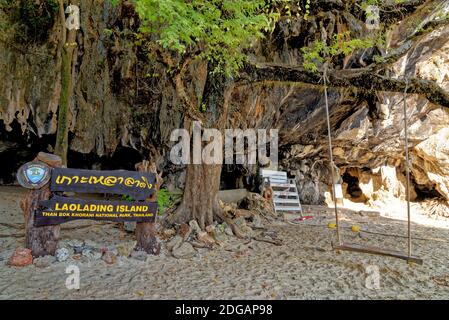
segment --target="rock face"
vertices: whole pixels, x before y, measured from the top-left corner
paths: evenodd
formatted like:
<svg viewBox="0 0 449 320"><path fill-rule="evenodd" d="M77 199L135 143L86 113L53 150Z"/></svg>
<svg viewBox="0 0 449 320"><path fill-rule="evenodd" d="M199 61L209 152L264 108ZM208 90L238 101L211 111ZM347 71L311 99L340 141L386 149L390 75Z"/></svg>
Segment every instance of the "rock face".
<svg viewBox="0 0 449 320"><path fill-rule="evenodd" d="M164 71L166 67L155 61L148 61L146 54L133 44L136 40L132 34L138 30L138 18L129 2L114 7L110 1L79 0L80 14L81 29L77 34L73 83L73 97L70 103L70 150L79 154L93 156L92 161L85 157L83 162L89 166L94 165L99 156L112 157L119 145L133 151L126 154L129 160L121 165L131 167L144 157L153 156L164 150L155 150L154 145L163 145L162 141L168 141L172 129L182 127L182 113L177 110L178 102L170 79ZM60 92L60 69L58 62L61 22L56 14L48 35L40 41L30 38L26 42L17 44L15 32L4 33L0 42L0 145L0 158L4 159L10 173L0 177L6 183L13 183L17 163L24 162L35 156L38 151L51 151L57 127L57 114ZM22 10L18 1L11 4L2 4L0 8L0 21L21 25L23 21L10 21L16 15L10 14L15 10ZM68 162L75 161L75 153ZM38 5L47 0L37 0Z"/></svg>
<svg viewBox="0 0 449 320"><path fill-rule="evenodd" d="M405 198L405 169L403 95L378 92L375 105L365 101L357 102L348 110L341 101L331 93L331 118L334 158L344 182L345 197L357 201L368 202L382 196ZM448 110L430 103L424 98L414 95L407 95L406 99L412 186L411 200L429 197L441 197L448 201L448 148L447 144L449 117ZM328 170L327 142L325 138L326 131L318 119L324 119L321 108L312 108L307 117L298 124L298 131L290 131L291 137L300 134L294 139L302 143L295 143L285 151L281 167L294 173L300 189L301 200L305 203L323 203L325 193L330 191L330 174ZM393 66L394 76L419 77L437 82L441 87L449 91L449 27L443 27L432 32L417 42L409 55L405 56ZM282 100L287 109L304 102L295 98L295 92L302 92L298 89ZM405 35L398 35L400 28L393 32L392 38L397 39ZM323 106L320 97L317 106ZM341 100L344 93L339 92Z"/></svg>
<svg viewBox="0 0 449 320"><path fill-rule="evenodd" d="M413 150L415 154L413 172L416 182L422 185L431 184L435 185L435 189L447 200L449 200L449 179L446 178L449 176L449 128L443 128L415 146Z"/></svg>
<svg viewBox="0 0 449 320"><path fill-rule="evenodd" d="M73 79L73 97L70 103L70 149L69 166L104 167L132 169L134 164L144 158L154 158L167 175L168 187L183 188L185 176L181 168L171 165L168 158L170 131L183 126L183 115L180 101L164 65L147 54L132 34L138 30L139 21L129 1L113 7L109 1L80 0L81 16L81 30L78 34ZM55 15L48 34L16 44L14 32L2 34L0 44L0 158L6 165L0 176L0 182L12 182L17 166L33 157L36 151L50 151L56 130L60 89L60 69L58 63L61 20ZM366 202L387 194L394 197L404 197L405 188L403 99L403 95L379 92L366 97L349 89L328 89L335 161L343 178L345 197ZM279 129L280 169L288 171L296 177L302 203L323 204L330 189L324 96L321 88L288 83L258 83L235 87L229 102L229 128L252 128ZM449 200L448 156L447 141L449 118L448 111L416 95L408 95L406 99L409 128L413 187L412 198L436 196ZM440 27L420 39L409 53L392 66L391 75L396 76L414 76L435 81L449 91L449 27ZM270 62L297 65L302 63L302 56L297 44L316 32L319 17L311 17L307 23L300 17L291 17L288 22L282 19L271 38L255 46L250 58L258 62ZM204 65L199 64L187 71L188 91L198 96L204 86L207 71ZM388 50L394 49L416 29L404 23L396 26L388 37ZM257 176L257 168L225 166L224 171L239 176L244 186L252 188L255 183L247 182ZM434 15L436 10L431 3L410 20L421 21ZM353 20L344 12L341 19L359 35L363 29L362 22ZM99 157L117 160L120 150L124 150L126 161L101 162ZM0 9L0 21L10 21L9 11ZM356 67L361 53L351 63Z"/></svg>

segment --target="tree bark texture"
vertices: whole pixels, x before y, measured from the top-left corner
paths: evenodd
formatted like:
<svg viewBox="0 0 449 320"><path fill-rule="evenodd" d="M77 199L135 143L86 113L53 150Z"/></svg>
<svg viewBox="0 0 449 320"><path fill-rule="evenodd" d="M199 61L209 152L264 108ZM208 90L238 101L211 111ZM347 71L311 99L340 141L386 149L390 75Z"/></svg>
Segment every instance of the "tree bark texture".
<svg viewBox="0 0 449 320"><path fill-rule="evenodd" d="M22 199L20 206L23 211L25 220L25 246L32 251L33 258L34 257L49 255L54 255L57 248L60 231L60 225L35 227L34 224L34 212L38 207L38 201L49 199L51 194L50 189L50 183L47 183L46 185L39 189L30 190L24 199ZM50 154L40 152L35 160L41 161L52 167L60 167L62 162L60 157Z"/></svg>
<svg viewBox="0 0 449 320"><path fill-rule="evenodd" d="M158 255L160 253L161 245L157 238L157 232L156 225L157 215L156 213L155 222L143 222L137 223L136 230L136 235L137 241L136 250L142 250L150 254ZM150 198L146 201L155 202L157 198L157 194L163 181L160 174L158 174L156 168L155 164L151 164L147 161L143 161L143 162L136 164L136 170L140 172L151 172L156 174L156 187L155 185L156 193Z"/></svg>

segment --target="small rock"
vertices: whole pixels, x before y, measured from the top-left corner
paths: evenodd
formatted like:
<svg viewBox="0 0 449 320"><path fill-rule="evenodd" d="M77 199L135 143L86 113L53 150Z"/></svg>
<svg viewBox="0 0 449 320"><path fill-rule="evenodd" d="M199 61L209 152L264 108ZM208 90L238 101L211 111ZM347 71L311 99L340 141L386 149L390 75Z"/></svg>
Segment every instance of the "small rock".
<svg viewBox="0 0 449 320"><path fill-rule="evenodd" d="M167 238L169 238L173 237L176 233L177 232L173 229L164 229L163 231L163 235Z"/></svg>
<svg viewBox="0 0 449 320"><path fill-rule="evenodd" d="M244 218L242 217L238 217L240 218L234 219L235 226L236 225L241 232L243 236L248 237L246 236L250 236L253 234L253 230L249 227L248 227Z"/></svg>
<svg viewBox="0 0 449 320"><path fill-rule="evenodd" d="M58 246L56 247L61 248L65 248L69 250L69 251L72 250L72 246L70 245L70 241L65 239L66 240L62 240L58 242Z"/></svg>
<svg viewBox="0 0 449 320"><path fill-rule="evenodd" d="M178 231L178 234L185 240L189 237L191 233L191 229L190 226L184 223L182 223Z"/></svg>
<svg viewBox="0 0 449 320"><path fill-rule="evenodd" d="M225 222L221 225L224 226L224 230L225 234L229 236L233 236L233 232L231 227Z"/></svg>
<svg viewBox="0 0 449 320"><path fill-rule="evenodd" d="M108 264L113 264L117 261L117 257L116 255L109 251L108 251L103 254L102 259L104 261Z"/></svg>
<svg viewBox="0 0 449 320"><path fill-rule="evenodd" d="M101 258L102 256L102 254L100 252L89 249L84 249L82 252L82 256L83 256L89 259L93 260L97 260Z"/></svg>
<svg viewBox="0 0 449 320"><path fill-rule="evenodd" d="M199 241L209 246L213 246L211 245L215 244L215 240L212 237L211 238L207 232L205 232L202 231L198 233L197 237Z"/></svg>
<svg viewBox="0 0 449 320"><path fill-rule="evenodd" d="M58 262L63 262L67 260L69 258L70 254L68 249L66 248L61 248L57 249L55 254Z"/></svg>
<svg viewBox="0 0 449 320"><path fill-rule="evenodd" d="M82 247L84 243L81 241L77 239L72 239L67 242L69 246L74 247Z"/></svg>
<svg viewBox="0 0 449 320"><path fill-rule="evenodd" d="M33 260L32 254L30 249L20 247L15 250L13 254L10 258L7 265L20 267L25 266L32 264Z"/></svg>
<svg viewBox="0 0 449 320"><path fill-rule="evenodd" d="M254 215L252 219L252 227L257 228L264 228L264 226L262 222L262 220L259 215Z"/></svg>
<svg viewBox="0 0 449 320"><path fill-rule="evenodd" d="M136 228L137 223L134 221L125 221L124 224L124 230L128 232L134 232Z"/></svg>
<svg viewBox="0 0 449 320"><path fill-rule="evenodd" d="M134 249L136 245L136 241L129 241L131 242L126 242L118 244L116 247L118 254L119 255L125 257L129 257L131 253Z"/></svg>
<svg viewBox="0 0 449 320"><path fill-rule="evenodd" d="M183 239L180 235L176 235L176 236L172 238L169 242L166 243L166 246L167 250L171 251L175 248L180 246L183 241Z"/></svg>
<svg viewBox="0 0 449 320"><path fill-rule="evenodd" d="M233 235L232 230L227 224L223 223L224 224L217 225L217 227L215 227L211 234L214 239L218 242L224 242L228 240L228 238L229 234L226 231L226 227L229 227L230 231L230 235Z"/></svg>
<svg viewBox="0 0 449 320"><path fill-rule="evenodd" d="M146 261L148 257L148 254L144 251L140 251L140 250L138 251L134 251L131 253L131 257L137 260L142 261Z"/></svg>
<svg viewBox="0 0 449 320"><path fill-rule="evenodd" d="M34 259L33 263L36 267L40 268L44 268L49 266L56 261L56 258L50 255L46 255L46 256L39 257Z"/></svg>
<svg viewBox="0 0 449 320"><path fill-rule="evenodd" d="M81 254L84 249L84 246L74 246L73 249L75 254Z"/></svg>
<svg viewBox="0 0 449 320"><path fill-rule="evenodd" d="M84 243L84 248L95 249L99 249L101 246L97 243L91 240L85 240Z"/></svg>
<svg viewBox="0 0 449 320"><path fill-rule="evenodd" d="M190 243L184 242L178 247L175 247L172 252L173 256L177 258L189 258L193 257L196 253L195 249L193 247Z"/></svg>
<svg viewBox="0 0 449 320"><path fill-rule="evenodd" d="M237 218L233 220L236 226L240 228L246 227L246 223L245 218L240 216L240 217Z"/></svg>
<svg viewBox="0 0 449 320"><path fill-rule="evenodd" d="M214 231L215 227L214 225L208 225L209 226L206 226L205 230L207 231L205 232L212 233Z"/></svg>
<svg viewBox="0 0 449 320"><path fill-rule="evenodd" d="M191 220L189 223L189 225L194 235L195 235L202 231L198 224L196 220Z"/></svg>

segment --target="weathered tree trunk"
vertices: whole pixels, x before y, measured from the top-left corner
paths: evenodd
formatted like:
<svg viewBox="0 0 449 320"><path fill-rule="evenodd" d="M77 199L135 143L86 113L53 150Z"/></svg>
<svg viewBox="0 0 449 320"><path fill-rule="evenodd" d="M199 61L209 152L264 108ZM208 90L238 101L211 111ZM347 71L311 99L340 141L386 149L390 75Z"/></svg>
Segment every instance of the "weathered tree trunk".
<svg viewBox="0 0 449 320"><path fill-rule="evenodd" d="M38 207L38 202L41 200L45 200L49 199L51 194L50 189L50 183L48 183L40 189L30 190L26 196L21 202L21 207L23 211L25 220L25 246L32 251L32 256L37 257L47 255L54 255L57 248L60 229L60 225L36 227L34 225L34 212ZM52 167L61 167L61 158L54 155L41 152L38 155L35 160L41 161Z"/></svg>
<svg viewBox="0 0 449 320"><path fill-rule="evenodd" d="M170 221L184 223L190 220L195 219L198 223L200 228L204 230L206 226L211 225L216 217L222 217L221 209L218 200L218 196L222 166L221 164L201 164L191 164L187 165L186 174L186 180L182 202ZM218 130L223 134L226 123L228 103L233 87L227 85L227 80L222 76L217 76L210 73L209 72L204 91L204 105L208 107L204 114L206 117L206 123L203 123L204 127L213 128ZM189 130L190 123L190 119L186 119L185 126Z"/></svg>
<svg viewBox="0 0 449 320"><path fill-rule="evenodd" d="M145 222L137 223L136 228L136 235L137 241L136 250L142 250L150 254L158 255L160 252L161 246L157 239L156 234L157 234L156 225L157 214L156 213L155 222ZM143 161L143 162L136 164L136 169L141 172L151 172L156 174L156 184L155 188L158 192L163 181L160 174L158 174L156 168L155 163L150 165L148 161ZM156 199L157 193L150 198L146 200L152 202L156 201Z"/></svg>
<svg viewBox="0 0 449 320"><path fill-rule="evenodd" d="M222 165L193 164L187 166L186 177L186 181L183 198L180 208L178 219L181 222L186 222L192 219L196 219L199 225L203 230L208 225L212 225L215 216L220 215L219 209L218 194L220 182L220 177Z"/></svg>

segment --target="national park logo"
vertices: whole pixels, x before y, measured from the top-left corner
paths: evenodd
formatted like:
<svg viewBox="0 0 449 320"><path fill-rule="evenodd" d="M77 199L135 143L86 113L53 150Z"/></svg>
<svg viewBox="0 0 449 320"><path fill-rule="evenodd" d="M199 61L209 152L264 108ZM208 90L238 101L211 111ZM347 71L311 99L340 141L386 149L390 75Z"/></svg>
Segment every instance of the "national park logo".
<svg viewBox="0 0 449 320"><path fill-rule="evenodd" d="M33 161L25 164L20 167L17 173L17 180L21 186L30 189L38 189L48 183L50 179L50 167L44 163L39 161Z"/></svg>

